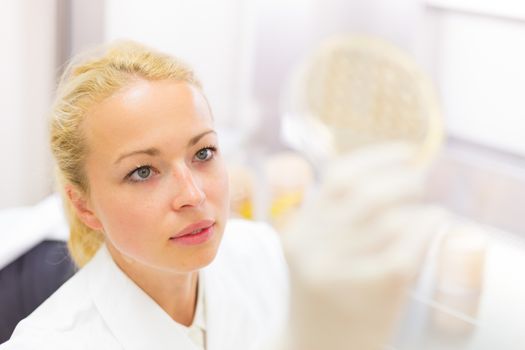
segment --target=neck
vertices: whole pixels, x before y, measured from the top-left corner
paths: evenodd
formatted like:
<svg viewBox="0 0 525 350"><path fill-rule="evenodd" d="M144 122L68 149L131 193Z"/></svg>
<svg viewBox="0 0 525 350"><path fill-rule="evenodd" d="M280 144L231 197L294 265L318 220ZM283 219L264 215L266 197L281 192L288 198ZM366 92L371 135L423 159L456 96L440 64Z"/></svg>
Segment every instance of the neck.
<svg viewBox="0 0 525 350"><path fill-rule="evenodd" d="M124 273L131 279L159 305L173 320L182 325L189 326L192 324L196 308L198 276L198 271L183 273L177 273L169 271L161 270L145 265L137 261L132 261L124 256L108 243L108 249L115 262Z"/></svg>

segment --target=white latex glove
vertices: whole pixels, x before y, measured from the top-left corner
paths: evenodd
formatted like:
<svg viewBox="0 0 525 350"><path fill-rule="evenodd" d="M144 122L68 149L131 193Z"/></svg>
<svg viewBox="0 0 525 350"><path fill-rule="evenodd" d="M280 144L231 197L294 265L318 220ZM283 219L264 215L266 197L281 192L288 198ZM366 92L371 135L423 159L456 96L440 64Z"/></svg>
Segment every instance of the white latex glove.
<svg viewBox="0 0 525 350"><path fill-rule="evenodd" d="M424 183L424 168L415 165L415 148L407 144L396 143L366 148L335 160L328 166L317 191L310 197L289 230L283 234L286 255L289 263L292 286L292 302L291 319L286 348L296 350L352 349L361 350L383 349L395 328L397 317L424 256L425 251L432 236L447 218L443 210L418 202Z"/></svg>

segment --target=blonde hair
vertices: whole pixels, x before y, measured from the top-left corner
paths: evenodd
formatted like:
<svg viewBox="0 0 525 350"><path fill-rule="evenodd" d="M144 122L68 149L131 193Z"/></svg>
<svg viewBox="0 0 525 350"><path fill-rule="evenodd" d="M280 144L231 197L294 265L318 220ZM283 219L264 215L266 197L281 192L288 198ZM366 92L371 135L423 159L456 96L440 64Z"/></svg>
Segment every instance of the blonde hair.
<svg viewBox="0 0 525 350"><path fill-rule="evenodd" d="M118 91L136 79L157 80L171 79L189 83L199 88L201 87L191 68L172 56L153 50L138 43L129 41L120 41L97 49L98 54L80 55L69 64L60 80L51 116L50 137L51 150L55 160L57 180L63 199L70 227L68 247L74 262L81 267L89 261L104 241L103 233L92 230L79 219L73 206L64 189L69 183L85 194L89 194L89 186L84 169L84 162L88 149L82 134L82 122L91 107Z"/></svg>

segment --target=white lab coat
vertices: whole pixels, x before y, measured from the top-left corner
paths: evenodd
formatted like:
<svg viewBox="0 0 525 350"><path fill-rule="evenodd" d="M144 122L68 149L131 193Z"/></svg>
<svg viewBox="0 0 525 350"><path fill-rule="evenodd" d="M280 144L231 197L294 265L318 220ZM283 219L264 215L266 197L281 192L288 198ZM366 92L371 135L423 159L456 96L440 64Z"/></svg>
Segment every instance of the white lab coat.
<svg viewBox="0 0 525 350"><path fill-rule="evenodd" d="M124 349L128 350L197 349L179 324L175 323L161 308L117 267L104 245L93 259L29 316L18 324L10 340L0 346L0 350L29 349L69 349ZM203 280L206 317L206 341L208 350L242 350L257 349L276 336L286 322L288 306L288 286L287 271L278 236L268 225L232 219L228 224L219 252L214 261L199 273Z"/></svg>

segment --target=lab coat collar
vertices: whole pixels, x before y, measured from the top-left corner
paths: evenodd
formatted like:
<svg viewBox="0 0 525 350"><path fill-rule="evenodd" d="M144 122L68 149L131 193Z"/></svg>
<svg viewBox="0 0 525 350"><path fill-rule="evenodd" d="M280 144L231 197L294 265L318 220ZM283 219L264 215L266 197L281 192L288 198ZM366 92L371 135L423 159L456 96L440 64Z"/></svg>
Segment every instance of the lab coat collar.
<svg viewBox="0 0 525 350"><path fill-rule="evenodd" d="M89 264L85 267L88 279L88 285L89 291L100 314L119 343L127 350L162 349L197 349L196 345L189 339L183 327L172 320L165 311L121 271L113 261L104 244Z"/></svg>

